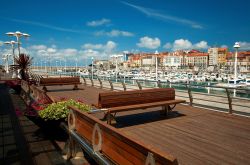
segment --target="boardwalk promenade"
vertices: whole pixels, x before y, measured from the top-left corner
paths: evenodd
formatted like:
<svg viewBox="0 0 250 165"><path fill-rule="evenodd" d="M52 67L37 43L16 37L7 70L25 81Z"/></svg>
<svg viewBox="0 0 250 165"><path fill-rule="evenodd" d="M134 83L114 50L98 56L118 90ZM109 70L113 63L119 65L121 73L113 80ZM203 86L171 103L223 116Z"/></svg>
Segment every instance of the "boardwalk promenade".
<svg viewBox="0 0 250 165"><path fill-rule="evenodd" d="M249 164L250 154L250 122L249 118L221 112L217 112L184 104L176 106L175 111L168 116L164 116L159 113L159 108L142 109L133 111L117 113L116 122L112 126L134 139L158 148L164 152L170 153L175 156L180 164ZM10 92L8 88L0 83L1 97L1 116L2 130L10 128L11 132L6 135L4 130L2 133L1 149L2 155L0 164L68 164L82 164L88 162L83 158L75 160L66 161L63 156L63 151L67 137L63 132L53 132L53 129L48 132L44 131L44 127L47 131L49 127L45 127L36 122L32 118L28 118L21 113L26 107L19 96ZM46 94L55 102L63 98L70 99L81 100L90 105L98 103L98 93L111 90L108 82L103 82L103 88L97 85L99 81L95 81L93 87L89 81L86 85L79 85L80 90L72 90L72 86L49 86ZM99 119L103 118L104 114L102 112L91 115ZM122 86L114 83L114 91L123 90ZM11 143L12 148L9 149L8 136L14 137ZM138 89L138 86L127 86L127 90L131 90ZM54 134L62 134L61 139ZM182 94L177 92L178 97Z"/></svg>

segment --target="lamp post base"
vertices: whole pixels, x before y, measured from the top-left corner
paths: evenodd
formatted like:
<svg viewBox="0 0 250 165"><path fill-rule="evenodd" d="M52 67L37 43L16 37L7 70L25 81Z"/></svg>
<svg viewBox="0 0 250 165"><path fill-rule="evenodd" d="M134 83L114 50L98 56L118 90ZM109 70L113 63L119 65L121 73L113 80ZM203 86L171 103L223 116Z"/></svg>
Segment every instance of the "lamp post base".
<svg viewBox="0 0 250 165"><path fill-rule="evenodd" d="M12 78L17 78L17 75L15 70L12 75Z"/></svg>

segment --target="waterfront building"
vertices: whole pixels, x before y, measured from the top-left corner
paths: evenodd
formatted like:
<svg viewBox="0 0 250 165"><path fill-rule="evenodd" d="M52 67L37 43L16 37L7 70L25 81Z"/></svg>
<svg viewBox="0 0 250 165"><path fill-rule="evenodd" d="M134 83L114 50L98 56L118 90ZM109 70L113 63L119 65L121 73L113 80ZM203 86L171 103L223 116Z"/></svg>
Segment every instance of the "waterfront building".
<svg viewBox="0 0 250 165"><path fill-rule="evenodd" d="M207 68L208 64L208 58L209 54L204 52L202 52L195 50L190 51L189 53L187 53L186 57L187 61L187 65L191 68L193 68L195 66L203 69Z"/></svg>
<svg viewBox="0 0 250 165"><path fill-rule="evenodd" d="M95 67L99 70L105 70L110 69L110 61L106 60L96 60L94 61Z"/></svg>
<svg viewBox="0 0 250 165"><path fill-rule="evenodd" d="M164 56L163 63L164 66L172 67L176 67L177 68L181 66L182 51L176 51L174 52L168 53L168 55Z"/></svg>
<svg viewBox="0 0 250 165"><path fill-rule="evenodd" d="M226 59L228 52L228 48L218 48L218 65L220 66L224 66L226 64L227 60L227 57Z"/></svg>
<svg viewBox="0 0 250 165"><path fill-rule="evenodd" d="M133 54L135 55L128 56L128 66L131 67L141 67L141 55L139 54Z"/></svg>
<svg viewBox="0 0 250 165"><path fill-rule="evenodd" d="M216 47L212 48L210 48L208 49L209 59L208 64L209 66L213 66L218 65L218 48Z"/></svg>
<svg viewBox="0 0 250 165"><path fill-rule="evenodd" d="M238 61L237 64L238 71L243 72L249 71L250 69L250 51L241 51L243 52L239 52L237 58ZM233 66L234 66L235 57L233 53L228 53L227 58L226 56L227 60L227 65L232 67Z"/></svg>
<svg viewBox="0 0 250 165"><path fill-rule="evenodd" d="M147 67L154 66L155 65L155 61L154 54L149 53L145 54L147 53L141 55L141 63L143 67Z"/></svg>

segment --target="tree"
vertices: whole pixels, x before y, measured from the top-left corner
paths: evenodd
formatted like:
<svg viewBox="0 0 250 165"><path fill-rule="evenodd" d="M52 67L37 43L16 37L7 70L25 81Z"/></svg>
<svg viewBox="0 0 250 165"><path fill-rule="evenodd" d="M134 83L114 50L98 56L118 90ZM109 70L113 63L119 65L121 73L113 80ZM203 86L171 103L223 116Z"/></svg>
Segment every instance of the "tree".
<svg viewBox="0 0 250 165"><path fill-rule="evenodd" d="M33 57L32 59L29 55L23 54L21 54L17 57L15 57L15 64L17 65L14 65L15 69L20 69L21 79L25 80L29 80L27 79L29 78L27 73L32 63L32 61Z"/></svg>

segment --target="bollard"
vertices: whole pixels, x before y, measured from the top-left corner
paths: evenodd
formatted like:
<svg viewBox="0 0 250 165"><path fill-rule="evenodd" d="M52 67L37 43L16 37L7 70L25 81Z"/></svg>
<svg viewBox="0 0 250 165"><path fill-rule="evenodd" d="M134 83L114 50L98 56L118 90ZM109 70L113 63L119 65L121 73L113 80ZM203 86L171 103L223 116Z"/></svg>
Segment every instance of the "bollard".
<svg viewBox="0 0 250 165"><path fill-rule="evenodd" d="M233 110L232 109L232 100L230 92L228 89L229 88L225 88L228 100L229 109L228 113L229 112L231 115Z"/></svg>
<svg viewBox="0 0 250 165"><path fill-rule="evenodd" d="M124 82L121 82L123 87L124 91L126 91L126 86Z"/></svg>
<svg viewBox="0 0 250 165"><path fill-rule="evenodd" d="M158 88L162 88L162 85L159 79L157 82L157 84Z"/></svg>
<svg viewBox="0 0 250 165"><path fill-rule="evenodd" d="M83 77L82 78L84 81L84 85L87 85L86 79Z"/></svg>
<svg viewBox="0 0 250 165"><path fill-rule="evenodd" d="M97 78L100 84L100 89L104 88L103 87L101 79L98 77Z"/></svg>
<svg viewBox="0 0 250 165"><path fill-rule="evenodd" d="M90 77L91 82L91 86L94 86L93 78L92 80Z"/></svg>
<svg viewBox="0 0 250 165"><path fill-rule="evenodd" d="M187 85L186 86L186 87L188 91L189 98L190 102L189 105L192 106L193 102L193 100L191 88Z"/></svg>
<svg viewBox="0 0 250 165"><path fill-rule="evenodd" d="M114 87L113 89L113 84L111 80L109 78L108 82L109 80L111 90L113 91Z"/></svg>
<svg viewBox="0 0 250 165"><path fill-rule="evenodd" d="M137 79L136 82L138 86L139 90L142 90L142 87L139 81Z"/></svg>

